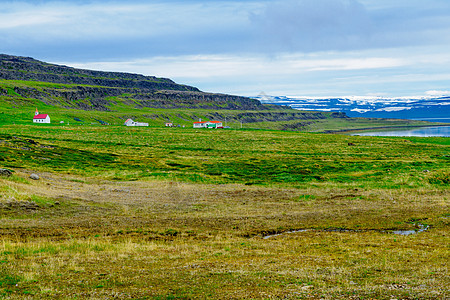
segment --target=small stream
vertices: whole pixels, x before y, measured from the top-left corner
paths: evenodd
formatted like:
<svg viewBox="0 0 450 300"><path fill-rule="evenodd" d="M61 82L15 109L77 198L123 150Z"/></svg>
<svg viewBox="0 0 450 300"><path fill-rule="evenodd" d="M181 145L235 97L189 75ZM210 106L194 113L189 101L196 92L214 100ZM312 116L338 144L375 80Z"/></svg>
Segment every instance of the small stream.
<svg viewBox="0 0 450 300"><path fill-rule="evenodd" d="M312 231L312 229L304 229L300 230L288 231L282 233L269 235L263 236L263 239L268 239L274 237L283 235L287 234L303 232L310 231Z"/></svg>
<svg viewBox="0 0 450 300"><path fill-rule="evenodd" d="M299 230L293 230L275 234L265 235L264 234L263 239L269 239L274 237L281 236L289 234L313 231L320 232L318 231L329 232L355 232L353 233L365 232L361 230L341 229L328 229L324 230L318 229L301 229ZM408 230L396 230L392 231L380 230L378 231L382 233L387 233L406 236L420 233L428 230L429 228L430 227L422 224L415 224L413 225L418 226L418 229Z"/></svg>

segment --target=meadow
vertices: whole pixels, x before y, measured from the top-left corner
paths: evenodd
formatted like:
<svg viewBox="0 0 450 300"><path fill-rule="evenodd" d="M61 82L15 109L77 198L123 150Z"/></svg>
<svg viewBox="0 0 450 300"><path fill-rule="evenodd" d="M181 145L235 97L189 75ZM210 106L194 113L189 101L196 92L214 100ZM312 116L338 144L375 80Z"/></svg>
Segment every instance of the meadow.
<svg viewBox="0 0 450 300"><path fill-rule="evenodd" d="M104 299L115 298L148 299L444 299L449 297L448 259L449 255L450 142L449 138L369 137L254 129L210 130L206 129L85 125L37 125L18 124L0 126L0 167L14 171L12 177L0 177L0 297L11 299L27 298L44 299ZM31 172L40 175L39 181L29 179Z"/></svg>

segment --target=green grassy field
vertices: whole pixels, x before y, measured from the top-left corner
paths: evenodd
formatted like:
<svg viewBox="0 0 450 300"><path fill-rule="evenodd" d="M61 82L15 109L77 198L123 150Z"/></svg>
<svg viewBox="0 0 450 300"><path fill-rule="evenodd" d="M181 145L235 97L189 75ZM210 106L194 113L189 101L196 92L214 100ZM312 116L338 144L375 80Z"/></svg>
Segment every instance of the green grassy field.
<svg viewBox="0 0 450 300"><path fill-rule="evenodd" d="M15 171L11 177L0 177L0 297L11 299L23 298L50 299L56 298L209 299L444 299L449 297L448 259L449 255L450 142L448 138L401 138L367 137L252 129L208 130L181 128L71 125L4 125L0 127L0 167ZM416 230L417 234L405 235L394 234L398 230ZM28 178L32 172L41 176L37 182Z"/></svg>
<svg viewBox="0 0 450 300"><path fill-rule="evenodd" d="M398 187L398 185L421 186L446 175L449 161L448 152L448 138L379 138L336 135L309 134L293 132L242 130L207 130L187 128L137 128L121 126L92 126L22 126L2 126L3 142L0 158L4 160L6 167L39 168L43 170L65 172L86 176L97 176L115 180L138 179L164 179L213 184L224 183L258 184L262 185L281 184L300 186L304 184L330 182L379 187ZM14 137L18 132L22 138Z"/></svg>

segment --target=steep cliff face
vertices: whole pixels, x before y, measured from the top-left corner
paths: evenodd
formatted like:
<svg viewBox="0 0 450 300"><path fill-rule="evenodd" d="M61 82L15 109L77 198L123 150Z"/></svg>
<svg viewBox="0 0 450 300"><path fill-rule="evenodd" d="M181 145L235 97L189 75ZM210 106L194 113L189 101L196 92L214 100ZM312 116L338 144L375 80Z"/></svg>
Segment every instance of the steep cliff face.
<svg viewBox="0 0 450 300"><path fill-rule="evenodd" d="M96 71L80 69L41 62L32 58L7 55L0 54L0 80L6 80L10 86L9 90L0 83L0 95L37 99L47 104L71 108L78 108L88 110L111 110L111 107L119 101L138 108L142 107L157 108L194 108L240 110L263 110L268 109L257 100L244 97L202 92L194 87L178 84L169 79L126 73ZM22 81L16 85L11 88L12 81ZM50 83L26 85L26 82L41 83Z"/></svg>

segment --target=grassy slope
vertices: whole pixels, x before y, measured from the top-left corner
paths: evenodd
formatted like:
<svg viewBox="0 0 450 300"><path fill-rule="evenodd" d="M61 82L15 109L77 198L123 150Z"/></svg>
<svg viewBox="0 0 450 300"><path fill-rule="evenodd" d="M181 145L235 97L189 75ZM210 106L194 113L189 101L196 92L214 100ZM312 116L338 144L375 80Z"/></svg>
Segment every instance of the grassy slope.
<svg viewBox="0 0 450 300"><path fill-rule="evenodd" d="M177 125L192 127L192 123L200 118L204 120L214 120L214 115L217 111L213 110L195 109L158 109L144 108L137 110L126 105L117 100L117 104L111 107L112 111L108 112L96 111L87 111L72 109L57 108L53 106L49 106L37 100L30 104L23 105L24 100L21 101L17 99L14 102L20 105L12 105L9 103L1 103L1 95L0 98L0 125L19 124L30 124L36 107L40 112L49 114L53 124L59 124L62 120L65 124L80 125L84 125L99 124L100 120L112 125L122 125L126 119L131 118L136 121L149 123L150 127L163 127L165 122L172 122ZM338 131L344 129L358 129L382 127L398 127L421 126L429 126L434 123L419 121L395 120L353 118L343 119L300 120L277 122L267 122L241 123L235 120L236 116L241 113L245 113L245 111L229 111L226 110L218 112L224 116L229 116L228 120L220 120L232 128L265 129L313 132ZM82 120L82 122L74 121L75 118Z"/></svg>
<svg viewBox="0 0 450 300"><path fill-rule="evenodd" d="M23 98L14 91L14 87L35 89L40 91L45 87L61 90L65 90L84 85L64 84L31 81L9 80L0 80L0 90L6 91L5 95L0 95L0 125L11 124L29 124L36 107L40 112L49 114L53 124L61 122L76 124L97 124L101 121L114 125L121 125L127 118L132 118L136 121L147 122L152 126L161 127L165 122L170 121L178 125L192 126L192 122L201 118L205 120L214 119L215 110L195 109L160 109L142 108L136 109L137 102L133 102L125 97L109 97L108 101L113 103L109 108L110 112L98 111L87 111L76 109L66 109L72 104L65 99L60 99L50 96L46 101L53 104L48 106L44 101L32 98ZM430 125L430 122L399 120L367 119L358 118L344 119L335 119L331 118L319 120L299 120L280 122L269 122L241 123L237 120L236 115L247 112L234 110L222 110L218 112L228 119L227 125L236 128L245 127L243 128L289 130L318 132L331 131L337 131L343 128L352 129L393 126L411 126ZM90 106L89 99L77 100ZM84 121L78 123L74 118ZM274 114L281 111L273 111ZM310 112L313 116L315 112Z"/></svg>
<svg viewBox="0 0 450 300"><path fill-rule="evenodd" d="M0 180L1 224L2 243L0 247L0 294L17 298L33 295L40 298L71 297L102 298L106 297L171 299L178 298L347 298L351 297L388 299L409 297L442 299L448 296L448 241L450 143L448 138L396 138L360 137L263 130L196 130L189 128L129 128L122 126L7 125L0 127L0 166L16 170L14 177ZM388 232L398 229L414 229L419 223L430 226L429 231L409 236L397 236ZM316 230L263 239L264 234L284 232L295 229L312 229ZM41 181L32 181L27 177L32 170L42 176ZM326 231L337 228L352 230L347 232ZM37 209L29 203L38 203Z"/></svg>

